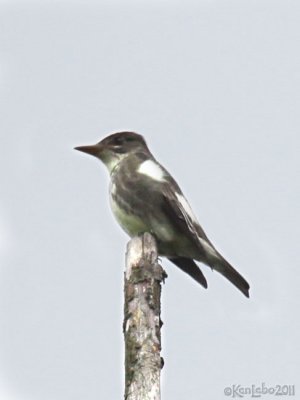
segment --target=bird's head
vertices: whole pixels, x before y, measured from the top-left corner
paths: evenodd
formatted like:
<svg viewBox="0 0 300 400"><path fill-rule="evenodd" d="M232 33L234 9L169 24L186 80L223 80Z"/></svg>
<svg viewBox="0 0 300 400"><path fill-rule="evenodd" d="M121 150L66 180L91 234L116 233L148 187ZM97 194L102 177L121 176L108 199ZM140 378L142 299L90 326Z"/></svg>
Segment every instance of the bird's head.
<svg viewBox="0 0 300 400"><path fill-rule="evenodd" d="M102 140L94 145L83 146L75 147L75 149L89 154L94 156L100 159L106 166L110 172L125 158L129 155L136 152L143 150L149 152L145 141L143 137L137 133L131 132L117 132L106 137Z"/></svg>

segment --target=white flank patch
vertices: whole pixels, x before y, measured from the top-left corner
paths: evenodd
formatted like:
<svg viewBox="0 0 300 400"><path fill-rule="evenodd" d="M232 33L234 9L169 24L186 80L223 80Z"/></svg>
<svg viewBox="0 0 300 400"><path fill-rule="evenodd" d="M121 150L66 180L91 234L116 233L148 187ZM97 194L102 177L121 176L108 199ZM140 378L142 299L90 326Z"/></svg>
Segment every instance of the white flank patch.
<svg viewBox="0 0 300 400"><path fill-rule="evenodd" d="M175 192L175 194L179 202L188 216L190 217L193 222L198 223L197 219L192 210L189 204L183 195L179 194L180 193Z"/></svg>
<svg viewBox="0 0 300 400"><path fill-rule="evenodd" d="M140 173L148 176L155 180L160 182L164 181L164 178L165 174L163 170L157 163L152 160L146 160L139 166L138 171Z"/></svg>

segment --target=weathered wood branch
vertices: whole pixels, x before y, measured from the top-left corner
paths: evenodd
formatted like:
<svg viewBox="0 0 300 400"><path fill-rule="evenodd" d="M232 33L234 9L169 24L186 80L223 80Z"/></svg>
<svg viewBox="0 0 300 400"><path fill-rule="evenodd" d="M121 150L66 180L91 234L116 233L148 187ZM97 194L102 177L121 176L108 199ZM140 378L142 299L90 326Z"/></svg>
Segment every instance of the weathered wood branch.
<svg viewBox="0 0 300 400"><path fill-rule="evenodd" d="M161 329L162 323L160 318L161 306L160 308L161 285L167 275L162 268L157 262L158 254L155 240L152 235L148 233L144 233L143 235L132 239L128 244L126 258L126 269L124 281L124 292L125 296L124 313L124 323L123 327L125 340L125 400L160 400L160 373L163 363L160 353L161 349Z"/></svg>

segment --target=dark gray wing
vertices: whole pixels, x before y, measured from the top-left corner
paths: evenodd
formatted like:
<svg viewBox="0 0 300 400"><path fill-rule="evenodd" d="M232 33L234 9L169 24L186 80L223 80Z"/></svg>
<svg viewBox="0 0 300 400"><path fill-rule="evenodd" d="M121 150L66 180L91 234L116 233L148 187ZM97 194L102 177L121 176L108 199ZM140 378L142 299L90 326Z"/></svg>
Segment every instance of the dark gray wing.
<svg viewBox="0 0 300 400"><path fill-rule="evenodd" d="M196 219L187 201L183 195L175 181L170 184L168 181L164 186L163 193L163 201L162 205L164 213L168 215L169 218L176 227L178 232L191 240L199 251L199 256L205 259L206 252L203 246L203 241L214 250L214 248ZM176 191L173 189L175 185Z"/></svg>
<svg viewBox="0 0 300 400"><path fill-rule="evenodd" d="M233 284L247 297L249 297L249 284L223 257L210 242L200 225L193 219L194 217L184 197L182 202L178 201L178 195L171 189L169 185L166 185L164 193L164 210L177 226L182 235L188 235L190 239L197 247L199 251L200 260L205 262L212 268L216 270L229 280ZM181 258L173 259L170 260L186 272L205 287L206 279L204 284L203 278L205 279L201 271L197 271L198 268L192 259ZM182 196L181 192L177 193ZM210 256L207 256L208 252Z"/></svg>

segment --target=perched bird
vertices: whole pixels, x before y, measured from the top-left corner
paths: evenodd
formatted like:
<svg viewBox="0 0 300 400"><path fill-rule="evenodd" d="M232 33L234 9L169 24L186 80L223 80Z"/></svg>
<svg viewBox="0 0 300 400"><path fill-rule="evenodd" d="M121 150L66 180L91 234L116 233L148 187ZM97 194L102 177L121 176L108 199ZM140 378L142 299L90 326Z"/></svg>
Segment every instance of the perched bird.
<svg viewBox="0 0 300 400"><path fill-rule="evenodd" d="M144 232L149 232L155 236L157 243L159 255L166 257L173 263L193 278L204 287L207 288L207 282L201 270L194 260L204 263L220 273L239 289L245 296L249 297L249 284L222 256L216 249L208 238L198 222L188 202L176 182L163 166L157 162L149 150L143 136L133 132L119 132L110 135L94 145L75 147L75 149L92 155L99 159L106 165L111 177L110 188L110 201L112 210L121 227L132 237Z"/></svg>

